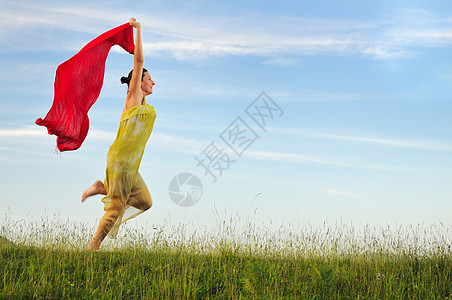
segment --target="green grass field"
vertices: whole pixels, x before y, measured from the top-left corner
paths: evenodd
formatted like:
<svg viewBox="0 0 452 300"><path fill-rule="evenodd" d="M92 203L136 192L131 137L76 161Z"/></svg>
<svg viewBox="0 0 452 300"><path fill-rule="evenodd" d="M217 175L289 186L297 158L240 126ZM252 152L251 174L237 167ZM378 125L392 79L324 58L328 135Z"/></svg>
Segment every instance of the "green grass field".
<svg viewBox="0 0 452 300"><path fill-rule="evenodd" d="M441 225L387 228L363 228L359 230L344 224L326 225L320 228L287 226L274 230L252 225L239 226L236 220L222 221L208 229L190 230L184 225L162 227L149 231L126 226L116 241L108 241L101 252L95 253L84 250L94 229L58 221L39 220L25 225L7 219L2 226L0 244L0 299L7 299L452 299L452 261L450 243L451 234L449 229Z"/></svg>

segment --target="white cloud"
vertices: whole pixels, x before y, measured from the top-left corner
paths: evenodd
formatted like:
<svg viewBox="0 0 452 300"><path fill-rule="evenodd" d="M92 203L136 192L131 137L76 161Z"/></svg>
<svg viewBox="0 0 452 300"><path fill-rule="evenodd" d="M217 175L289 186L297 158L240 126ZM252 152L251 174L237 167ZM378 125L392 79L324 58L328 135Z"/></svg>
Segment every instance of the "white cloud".
<svg viewBox="0 0 452 300"><path fill-rule="evenodd" d="M380 165L382 164L364 162L354 161L346 161L331 159L322 158L310 156L305 155L296 153L277 152L267 151L251 151L249 149L246 153L246 157L255 159L279 161L292 162L304 164L308 163L324 165L330 166L345 167L363 169L378 170L396 172L402 172L411 171L404 168L396 166Z"/></svg>
<svg viewBox="0 0 452 300"><path fill-rule="evenodd" d="M407 55L407 52L402 50L398 50L394 51L385 49L381 46L376 46L374 47L370 47L363 50L362 53L368 55L372 56L375 59L386 59L404 56L405 55Z"/></svg>
<svg viewBox="0 0 452 300"><path fill-rule="evenodd" d="M211 141L204 141L196 139L182 137L161 133L152 133L148 144L152 144L152 147L155 147L169 150L179 152L191 154L199 154ZM115 138L116 132L100 130L98 129L91 129L88 134L89 139L109 141L112 142Z"/></svg>
<svg viewBox="0 0 452 300"><path fill-rule="evenodd" d="M247 150L245 154L246 158L262 160L268 160L290 162L305 164L306 163L343 167L378 170L382 170L398 172L403 172L408 170L400 167L383 165L374 163L328 159L311 156L295 153ZM154 147L171 151L195 155L199 155L212 141L189 138L160 133L153 133L149 143ZM114 140L114 132L108 132L100 130L91 130L89 134L90 138Z"/></svg>
<svg viewBox="0 0 452 300"><path fill-rule="evenodd" d="M0 136L3 137L22 137L26 136L30 137L37 136L45 136L47 135L47 131L43 129L36 126L28 126L23 128L5 129L0 128Z"/></svg>
<svg viewBox="0 0 452 300"><path fill-rule="evenodd" d="M297 153L292 153L268 151L258 151L246 150L246 158L262 160L266 160L290 162L305 164L306 163L343 167L401 172L407 170L399 167L382 165L374 163L328 159L305 155ZM149 142L154 147L187 154L198 155L208 146L211 141L183 137L160 133L153 133ZM7 137L18 138L40 136L47 136L47 132L41 128L33 128L31 125L26 127L15 129L0 129L0 136ZM88 139L113 141L115 136L114 132L105 131L97 129L92 129L88 134Z"/></svg>
<svg viewBox="0 0 452 300"><path fill-rule="evenodd" d="M199 15L173 12L162 13L163 16L142 13L138 18L142 21L144 45L146 54L170 56L182 60L191 60L214 56L235 55L253 55L267 57L290 55L354 55L359 54L379 59L386 59L405 55L409 47L450 47L452 43L451 20L447 18L441 18L429 11L402 10L379 19L362 21L342 19L302 18L279 16L244 15L240 16ZM80 41L80 35L62 35L68 31L85 33L84 37L89 38L125 21L131 13L126 9L121 11L98 5L87 7L77 3L61 5L55 4L48 6L25 5L18 2L6 2L0 15L0 30L1 44L20 51L36 51L62 49L79 50L85 41ZM272 58L267 63L287 64L287 60ZM14 22L15 27L8 26Z"/></svg>
<svg viewBox="0 0 452 300"><path fill-rule="evenodd" d="M422 10L405 9L403 10L397 10L380 22L384 25L382 32L382 40L379 45L381 49L385 49L397 53L402 53L413 47L427 48L436 47L450 47L452 44L452 22L450 18L443 18L430 11Z"/></svg>
<svg viewBox="0 0 452 300"><path fill-rule="evenodd" d="M356 194L341 190L333 189L332 190L328 190L327 193L335 195L348 197L353 198L361 198L361 196Z"/></svg>
<svg viewBox="0 0 452 300"><path fill-rule="evenodd" d="M421 140L395 139L369 137L357 136L341 135L326 133L317 132L300 129L273 128L270 130L278 131L284 133L310 137L329 139L348 141L355 142L360 142L376 144L395 147L408 148L427 150L442 151L452 151L452 143L439 141Z"/></svg>
<svg viewBox="0 0 452 300"><path fill-rule="evenodd" d="M160 134L153 134L151 138L152 138L152 142L153 146L170 150L180 152L197 155L210 143L210 141L206 141L190 138L188 138L159 133Z"/></svg>
<svg viewBox="0 0 452 300"><path fill-rule="evenodd" d="M283 66L284 67L290 66L294 66L298 64L298 60L289 58L282 57L278 57L276 58L272 58L262 62L262 64L267 65Z"/></svg>

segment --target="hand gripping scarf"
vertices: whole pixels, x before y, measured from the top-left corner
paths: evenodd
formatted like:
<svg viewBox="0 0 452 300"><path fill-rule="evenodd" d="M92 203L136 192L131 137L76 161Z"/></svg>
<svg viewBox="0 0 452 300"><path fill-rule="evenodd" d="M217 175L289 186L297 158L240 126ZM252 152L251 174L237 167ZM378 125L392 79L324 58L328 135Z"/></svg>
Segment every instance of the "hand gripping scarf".
<svg viewBox="0 0 452 300"><path fill-rule="evenodd" d="M123 49L132 54L135 46L133 40L133 28L127 23L103 33L84 47L75 55L65 62L58 66L56 73L54 87L55 92L52 106L44 119L40 118L36 120L36 125L46 126L49 134L53 134L57 136L57 146L60 151L75 150L79 148L85 139L88 132L89 125L88 112L99 96L103 83L106 59L111 47L116 44L122 47Z"/></svg>

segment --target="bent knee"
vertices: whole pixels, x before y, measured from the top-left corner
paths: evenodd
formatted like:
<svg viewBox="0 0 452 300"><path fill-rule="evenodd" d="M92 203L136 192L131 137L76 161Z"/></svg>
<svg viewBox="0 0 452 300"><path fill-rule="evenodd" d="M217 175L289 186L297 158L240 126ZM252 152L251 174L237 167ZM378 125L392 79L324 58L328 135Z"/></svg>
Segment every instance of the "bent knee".
<svg viewBox="0 0 452 300"><path fill-rule="evenodd" d="M150 197L147 202L143 203L143 211L145 211L151 208L153 203L152 204L152 200Z"/></svg>
<svg viewBox="0 0 452 300"><path fill-rule="evenodd" d="M136 198L138 198L139 204L141 210L145 211L151 208L153 203L152 200L152 199L148 190L147 190L143 192Z"/></svg>

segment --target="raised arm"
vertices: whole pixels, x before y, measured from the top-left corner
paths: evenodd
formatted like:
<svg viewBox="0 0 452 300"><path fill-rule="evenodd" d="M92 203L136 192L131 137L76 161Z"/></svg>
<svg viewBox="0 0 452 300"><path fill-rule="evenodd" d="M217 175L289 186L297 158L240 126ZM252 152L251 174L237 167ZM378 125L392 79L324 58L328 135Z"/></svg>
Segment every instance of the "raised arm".
<svg viewBox="0 0 452 300"><path fill-rule="evenodd" d="M141 88L141 83L144 64L144 58L142 41L141 30L141 23L137 22L135 18L130 18L129 24L136 29L136 37L134 53L134 64L132 76L129 85L129 91L126 100L126 110L132 107L141 105L143 97L143 94Z"/></svg>

